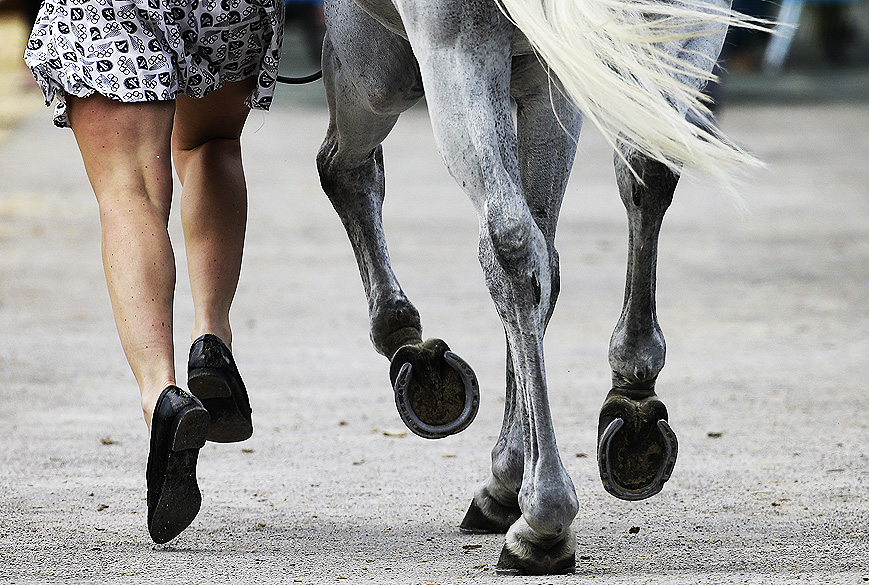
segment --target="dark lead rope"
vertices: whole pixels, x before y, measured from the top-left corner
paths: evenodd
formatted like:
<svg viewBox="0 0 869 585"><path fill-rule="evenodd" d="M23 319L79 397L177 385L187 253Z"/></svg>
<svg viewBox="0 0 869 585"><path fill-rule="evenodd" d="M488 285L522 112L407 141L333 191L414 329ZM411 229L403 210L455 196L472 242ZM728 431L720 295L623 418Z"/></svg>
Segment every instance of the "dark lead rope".
<svg viewBox="0 0 869 585"><path fill-rule="evenodd" d="M307 76L301 77L290 77L278 75L277 77L277 81L286 84L297 85L309 83L316 81L322 78L322 70L317 71L317 72Z"/></svg>

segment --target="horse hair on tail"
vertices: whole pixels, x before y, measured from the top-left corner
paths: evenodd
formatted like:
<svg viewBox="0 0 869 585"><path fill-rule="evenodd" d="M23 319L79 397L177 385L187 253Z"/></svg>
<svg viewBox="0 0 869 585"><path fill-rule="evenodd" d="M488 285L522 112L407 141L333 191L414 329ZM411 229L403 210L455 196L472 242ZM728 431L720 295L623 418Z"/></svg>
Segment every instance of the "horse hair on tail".
<svg viewBox="0 0 869 585"><path fill-rule="evenodd" d="M711 123L697 125L688 120L710 120L710 113L701 90L707 81L713 79L711 57L698 54L689 59L690 51L674 51L675 43L712 34L723 34L728 25L767 31L766 23L702 0L681 0L677 2L662 0L498 0L500 8L526 36L537 53L558 80L566 94L614 147L619 140L681 173L683 167L695 168L730 186L733 176L748 167L761 166L760 161L730 141Z"/></svg>

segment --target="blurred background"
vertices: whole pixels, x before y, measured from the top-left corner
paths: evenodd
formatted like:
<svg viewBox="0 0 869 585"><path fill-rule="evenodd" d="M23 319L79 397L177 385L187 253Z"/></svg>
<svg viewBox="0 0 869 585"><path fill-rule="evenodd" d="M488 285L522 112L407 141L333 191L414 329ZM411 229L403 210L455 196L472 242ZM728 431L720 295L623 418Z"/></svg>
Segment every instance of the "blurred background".
<svg viewBox="0 0 869 585"><path fill-rule="evenodd" d="M786 0L780 1L760 0L734 0L733 8L749 15L780 22L776 35L733 29L729 34L722 54L718 73L722 82L710 91L722 104L764 101L840 101L863 100L869 95L869 3L864 0Z"/></svg>
<svg viewBox="0 0 869 585"><path fill-rule="evenodd" d="M734 8L749 15L783 21L779 36L741 30L730 32L718 72L721 82L708 90L722 107L736 103L825 101L830 102L849 102L869 99L869 0L735 0ZM21 58L27 34L38 9L39 0L0 0L0 132L31 106L37 93ZM303 75L317 70L323 31L322 0L286 0L286 28L282 69L285 75ZM293 101L324 105L321 84L314 84L287 92Z"/></svg>

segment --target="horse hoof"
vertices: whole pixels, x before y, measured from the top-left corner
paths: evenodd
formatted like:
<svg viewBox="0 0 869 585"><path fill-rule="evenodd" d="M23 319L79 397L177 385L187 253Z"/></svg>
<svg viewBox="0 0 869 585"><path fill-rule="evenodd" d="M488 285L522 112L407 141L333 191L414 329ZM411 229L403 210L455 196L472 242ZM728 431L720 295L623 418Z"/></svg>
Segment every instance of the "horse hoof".
<svg viewBox="0 0 869 585"><path fill-rule="evenodd" d="M475 497L472 501L466 514L459 528L463 533L478 534L502 534L507 533L511 525L522 516L518 507L507 507L490 497L485 499L485 503L481 506Z"/></svg>
<svg viewBox="0 0 869 585"><path fill-rule="evenodd" d="M514 527L508 534L498 562L496 566L496 574L501 575L547 575L570 574L575 573L575 560L576 538L572 529L561 539L552 543L535 543L519 537ZM517 525L523 522L519 521Z"/></svg>
<svg viewBox="0 0 869 585"><path fill-rule="evenodd" d="M601 478L606 491L617 498L632 501L641 500L657 494L671 475L676 461L678 446L676 436L667 421L667 411L665 406L654 394L640 399L634 399L612 391L602 407L599 421L598 464Z"/></svg>
<svg viewBox="0 0 869 585"><path fill-rule="evenodd" d="M442 438L462 431L475 419L479 406L479 388L476 376L469 365L450 350L446 343L438 339L432 339L419 344L402 346L391 359L390 376L393 386L397 409L403 421L410 430L421 437L432 439Z"/></svg>

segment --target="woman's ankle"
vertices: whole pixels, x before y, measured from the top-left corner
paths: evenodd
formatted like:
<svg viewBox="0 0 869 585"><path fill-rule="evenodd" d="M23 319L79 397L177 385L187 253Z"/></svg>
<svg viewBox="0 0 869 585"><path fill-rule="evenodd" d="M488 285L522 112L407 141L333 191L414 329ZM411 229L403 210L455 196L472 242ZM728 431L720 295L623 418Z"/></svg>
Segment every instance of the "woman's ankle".
<svg viewBox="0 0 869 585"><path fill-rule="evenodd" d="M140 388L141 394L141 406L146 425L150 434L151 425L156 404L159 397L166 388L175 385L174 378L163 383Z"/></svg>
<svg viewBox="0 0 869 585"><path fill-rule="evenodd" d="M216 336L231 352L232 348L232 331L227 327L224 328L211 326L203 326L201 327L194 327L191 336L191 343L203 335L210 334Z"/></svg>

